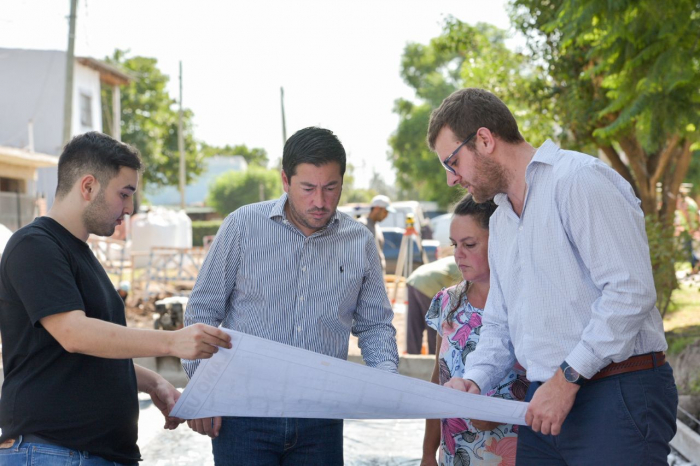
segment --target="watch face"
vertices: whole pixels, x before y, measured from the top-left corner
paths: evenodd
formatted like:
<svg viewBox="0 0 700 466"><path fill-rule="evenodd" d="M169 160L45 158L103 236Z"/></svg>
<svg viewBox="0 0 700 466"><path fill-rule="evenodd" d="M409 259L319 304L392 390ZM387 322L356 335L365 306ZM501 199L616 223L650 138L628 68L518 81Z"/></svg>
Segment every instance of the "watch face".
<svg viewBox="0 0 700 466"><path fill-rule="evenodd" d="M580 376L580 375L573 367L569 366L564 370L564 375L566 380L569 382L575 383L579 380Z"/></svg>

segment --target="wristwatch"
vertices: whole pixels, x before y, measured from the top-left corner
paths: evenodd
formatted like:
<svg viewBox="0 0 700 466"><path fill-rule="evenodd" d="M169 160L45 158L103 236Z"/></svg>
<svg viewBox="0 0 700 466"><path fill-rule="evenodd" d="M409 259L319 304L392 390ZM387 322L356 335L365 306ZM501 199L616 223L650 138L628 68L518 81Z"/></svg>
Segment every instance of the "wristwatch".
<svg viewBox="0 0 700 466"><path fill-rule="evenodd" d="M565 361L560 365L566 381L572 383L576 384L580 386L584 385L588 380L588 379L584 377L577 371Z"/></svg>

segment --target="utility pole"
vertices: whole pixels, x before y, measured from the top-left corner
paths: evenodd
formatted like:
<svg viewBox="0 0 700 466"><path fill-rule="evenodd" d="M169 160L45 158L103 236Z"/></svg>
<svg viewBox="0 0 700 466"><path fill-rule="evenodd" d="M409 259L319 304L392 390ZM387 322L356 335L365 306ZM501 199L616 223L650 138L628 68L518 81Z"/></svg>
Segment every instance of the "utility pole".
<svg viewBox="0 0 700 466"><path fill-rule="evenodd" d="M283 147L285 144L287 139L286 132L286 122L285 118L284 99L284 91L283 87L280 87L281 103L282 125Z"/></svg>
<svg viewBox="0 0 700 466"><path fill-rule="evenodd" d="M179 65L179 108L178 131L178 143L180 159L179 160L179 173L180 205L181 209L185 210L185 155L184 148L183 125L182 85L183 81L182 72L182 63L180 60Z"/></svg>
<svg viewBox="0 0 700 466"><path fill-rule="evenodd" d="M74 50L77 4L77 0L71 0L71 7L69 21L69 30L68 47L66 59L66 69L64 103L63 134L63 143L67 144L71 137L72 121L73 78L74 70Z"/></svg>

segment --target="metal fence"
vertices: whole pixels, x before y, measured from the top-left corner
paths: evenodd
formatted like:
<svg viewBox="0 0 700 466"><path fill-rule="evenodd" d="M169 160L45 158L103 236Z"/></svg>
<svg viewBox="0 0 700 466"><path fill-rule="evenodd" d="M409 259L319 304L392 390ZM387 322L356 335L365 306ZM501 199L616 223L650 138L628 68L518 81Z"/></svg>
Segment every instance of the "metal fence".
<svg viewBox="0 0 700 466"><path fill-rule="evenodd" d="M31 222L37 215L37 208L35 196L9 192L0 192L0 223L9 229L14 231Z"/></svg>

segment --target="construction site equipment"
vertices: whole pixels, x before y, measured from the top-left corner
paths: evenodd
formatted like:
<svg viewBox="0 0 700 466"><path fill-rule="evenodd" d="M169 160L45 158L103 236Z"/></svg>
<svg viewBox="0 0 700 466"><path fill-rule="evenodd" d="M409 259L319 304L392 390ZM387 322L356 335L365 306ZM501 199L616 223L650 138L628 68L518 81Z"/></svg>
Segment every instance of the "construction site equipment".
<svg viewBox="0 0 700 466"><path fill-rule="evenodd" d="M188 301L187 297L177 296L179 297L171 297L160 300L155 303L156 312L153 316L155 329L172 330L177 330L183 328L184 324L184 314Z"/></svg>
<svg viewBox="0 0 700 466"><path fill-rule="evenodd" d="M125 241L113 239L109 237L105 237L90 235L87 241L88 245L100 263L108 274L112 274L117 276L117 282L121 283L124 278L126 269L132 269L132 261Z"/></svg>
<svg viewBox="0 0 700 466"><path fill-rule="evenodd" d="M188 295L193 287L205 256L206 250L200 247L190 248L152 247L148 253L132 253L132 262L136 264L143 261L138 258L146 256L146 265L142 273L138 275L134 273L135 268L132 269L132 287L142 300L147 301L152 294L162 291L163 286L167 286L173 294Z"/></svg>
<svg viewBox="0 0 700 466"><path fill-rule="evenodd" d="M418 250L421 255L423 265L428 262L427 256L421 244L421 238L419 234L416 230L413 215L407 213L406 218L406 228L401 243L396 267L392 302L396 302L400 282L405 284L405 280L413 271L413 259L414 245L418 247Z"/></svg>

